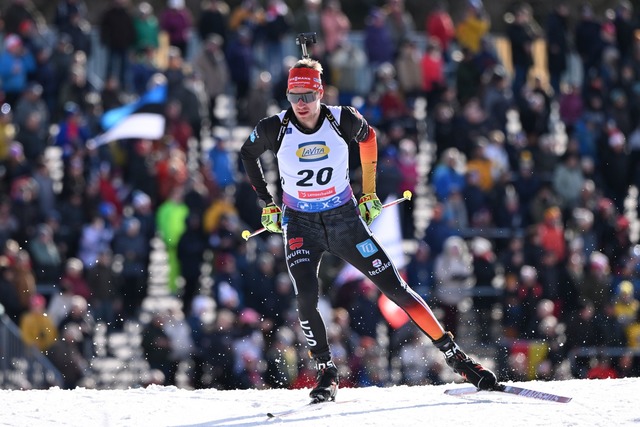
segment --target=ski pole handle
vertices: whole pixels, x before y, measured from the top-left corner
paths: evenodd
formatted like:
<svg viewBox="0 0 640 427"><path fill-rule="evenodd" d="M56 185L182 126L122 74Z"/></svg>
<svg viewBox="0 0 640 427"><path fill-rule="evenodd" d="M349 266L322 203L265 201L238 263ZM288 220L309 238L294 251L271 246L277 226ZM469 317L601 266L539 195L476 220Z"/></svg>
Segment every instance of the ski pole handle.
<svg viewBox="0 0 640 427"><path fill-rule="evenodd" d="M244 240L248 240L248 239L257 235L260 234L266 230L267 229L263 227L258 229L252 233L248 230L244 230L242 233L242 237Z"/></svg>
<svg viewBox="0 0 640 427"><path fill-rule="evenodd" d="M396 199L381 206L385 208L398 204L407 200L411 200L412 196L412 192L409 190L405 190L403 193L403 197ZM241 235L244 240L248 240L252 237L257 236L267 230L263 227L254 231L253 233L248 230L244 230Z"/></svg>

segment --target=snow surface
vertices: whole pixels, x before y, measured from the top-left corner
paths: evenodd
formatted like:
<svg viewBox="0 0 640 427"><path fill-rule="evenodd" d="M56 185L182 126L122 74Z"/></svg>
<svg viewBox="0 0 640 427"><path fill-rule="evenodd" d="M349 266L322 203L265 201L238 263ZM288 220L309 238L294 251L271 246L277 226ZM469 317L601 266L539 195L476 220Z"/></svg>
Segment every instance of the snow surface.
<svg viewBox="0 0 640 427"><path fill-rule="evenodd" d="M306 390L239 390L229 391L180 389L173 387L151 386L145 389L113 390L94 390L86 389L64 390L58 389L22 391L0 391L0 426L94 426L98 427L125 426L139 427L181 426L185 427L285 425L290 426L459 426L605 426L610 427L640 425L640 406L637 401L640 390L640 378L513 383L520 386L574 398L570 403L556 403L494 392L484 392L463 397L448 396L443 393L446 388L465 387L461 383L437 386L343 389L339 390L337 402L317 405L295 414L269 420L265 414L285 410L303 405L308 401Z"/></svg>

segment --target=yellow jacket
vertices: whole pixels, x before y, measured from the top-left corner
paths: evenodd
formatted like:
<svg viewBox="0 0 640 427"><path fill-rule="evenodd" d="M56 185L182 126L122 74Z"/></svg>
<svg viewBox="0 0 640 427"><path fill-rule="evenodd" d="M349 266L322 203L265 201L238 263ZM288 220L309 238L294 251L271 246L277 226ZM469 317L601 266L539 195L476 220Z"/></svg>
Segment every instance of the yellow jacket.
<svg viewBox="0 0 640 427"><path fill-rule="evenodd" d="M489 31L490 25L489 20L470 15L458 24L456 28L456 38L461 47L469 49L472 53L477 53L480 49L482 37Z"/></svg>
<svg viewBox="0 0 640 427"><path fill-rule="evenodd" d="M58 331L52 320L43 313L33 312L27 312L20 318L20 328L23 340L26 344L35 346L41 351L45 351L51 347L58 337Z"/></svg>

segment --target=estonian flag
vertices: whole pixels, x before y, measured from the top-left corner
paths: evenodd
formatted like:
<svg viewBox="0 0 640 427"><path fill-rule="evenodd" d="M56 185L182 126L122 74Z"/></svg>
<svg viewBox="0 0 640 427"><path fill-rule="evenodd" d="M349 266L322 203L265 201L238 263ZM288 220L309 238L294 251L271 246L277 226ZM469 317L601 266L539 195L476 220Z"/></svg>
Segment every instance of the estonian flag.
<svg viewBox="0 0 640 427"><path fill-rule="evenodd" d="M105 131L90 142L95 147L117 140L134 138L155 140L160 138L164 135L165 127L164 107L167 97L167 85L163 84L153 87L135 102L105 112L101 119L101 126Z"/></svg>

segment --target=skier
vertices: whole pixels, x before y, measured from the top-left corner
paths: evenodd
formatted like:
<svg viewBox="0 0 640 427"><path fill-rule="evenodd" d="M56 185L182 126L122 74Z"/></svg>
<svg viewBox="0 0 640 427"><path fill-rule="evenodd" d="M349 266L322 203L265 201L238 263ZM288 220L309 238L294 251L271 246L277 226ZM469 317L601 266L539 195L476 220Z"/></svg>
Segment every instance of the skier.
<svg viewBox="0 0 640 427"><path fill-rule="evenodd" d="M317 308L319 296L318 268L323 252L329 252L352 264L368 278L390 299L403 309L422 332L443 352L447 365L479 389L490 390L497 387L496 376L465 354L455 342L452 334L445 331L423 299L404 282L395 266L368 227L381 212L382 205L376 194L377 141L375 131L354 107L323 105L322 67L319 62L306 55L306 42L303 47L303 57L289 70L287 94L291 107L260 121L243 144L241 158L250 181L264 205L261 221L267 231L283 234L288 270L294 286L301 325L317 369L317 383L310 393L312 402L335 400L339 381L337 368L332 360L325 325ZM258 158L269 149L277 158L282 194L282 205L277 205L269 191ZM358 143L361 158L363 195L356 201L349 179L349 145L353 142Z"/></svg>

